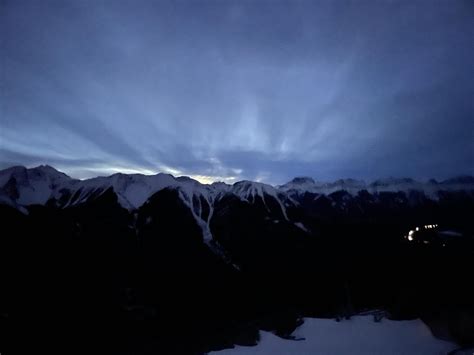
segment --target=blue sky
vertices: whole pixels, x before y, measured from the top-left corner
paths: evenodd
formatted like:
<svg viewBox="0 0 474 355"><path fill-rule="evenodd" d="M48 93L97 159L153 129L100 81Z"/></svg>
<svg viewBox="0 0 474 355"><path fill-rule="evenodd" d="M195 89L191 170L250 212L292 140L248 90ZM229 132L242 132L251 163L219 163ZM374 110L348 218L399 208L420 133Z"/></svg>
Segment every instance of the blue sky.
<svg viewBox="0 0 474 355"><path fill-rule="evenodd" d="M1 73L0 110L0 166L49 164L75 177L81 178L118 172L169 173L177 175L190 175L202 181L253 179L278 184L302 175L324 180L350 177L367 179L390 176L428 177L443 178L461 174L474 174L474 45L474 2L461 0L399 1L369 0L349 1L212 1L90 0L74 1L0 0Z"/></svg>

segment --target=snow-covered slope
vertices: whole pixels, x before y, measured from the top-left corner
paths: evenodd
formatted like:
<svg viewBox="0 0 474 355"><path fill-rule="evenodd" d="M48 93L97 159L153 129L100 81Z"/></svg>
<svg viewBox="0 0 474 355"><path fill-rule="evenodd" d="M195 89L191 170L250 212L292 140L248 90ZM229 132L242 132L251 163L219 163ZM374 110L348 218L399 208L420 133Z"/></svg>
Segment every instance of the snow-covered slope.
<svg viewBox="0 0 474 355"><path fill-rule="evenodd" d="M268 210L267 198L273 198L277 202L285 219L288 220L286 209L284 203L286 196L280 191L273 187L273 186L257 182L247 181L241 181L234 184L228 192L229 192L237 196L241 199L254 204L257 198L261 198L261 200Z"/></svg>
<svg viewBox="0 0 474 355"><path fill-rule="evenodd" d="M80 181L75 187L73 192L78 194L77 198L69 200L66 206L86 201L95 191L104 191L112 187L117 196L121 205L128 209L134 209L139 207L145 202L156 192L164 188L181 185L173 176L166 174L159 174L151 176L136 174L127 175L118 173L108 177L101 177Z"/></svg>
<svg viewBox="0 0 474 355"><path fill-rule="evenodd" d="M1 194L8 197L15 203L19 205L46 204L52 198L57 197L57 193L62 189L72 189L80 180L75 180L47 165L44 165L29 169L19 166L14 167L0 171L0 184Z"/></svg>
<svg viewBox="0 0 474 355"><path fill-rule="evenodd" d="M340 322L330 319L317 319L307 318L302 326L296 330L294 335L297 340L286 340L278 337L272 333L261 331L259 345L252 347L238 346L234 348L212 353L217 355L244 354L279 355L312 355L369 354L437 355L446 354L458 347L454 344L437 339L432 335L429 329L421 320L395 321L384 319L380 322L374 322L370 316L359 316Z"/></svg>

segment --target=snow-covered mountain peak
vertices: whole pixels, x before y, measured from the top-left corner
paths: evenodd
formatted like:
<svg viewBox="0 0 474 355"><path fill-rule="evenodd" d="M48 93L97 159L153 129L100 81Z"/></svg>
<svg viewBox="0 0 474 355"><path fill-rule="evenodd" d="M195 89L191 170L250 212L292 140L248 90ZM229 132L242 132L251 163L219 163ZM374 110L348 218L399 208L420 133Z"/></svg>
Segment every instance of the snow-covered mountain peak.
<svg viewBox="0 0 474 355"><path fill-rule="evenodd" d="M313 178L309 177L295 177L295 178L288 182L282 185L278 186L278 190L287 192L292 191L295 193L304 192L313 192L319 184L320 183L317 184Z"/></svg>
<svg viewBox="0 0 474 355"><path fill-rule="evenodd" d="M35 172L49 176L57 176L69 178L69 176L62 172L61 172L54 168L49 165L39 165L39 166L29 169L27 169L31 172Z"/></svg>
<svg viewBox="0 0 474 355"><path fill-rule="evenodd" d="M312 179L308 178L297 179L299 180L294 179L288 183L279 187L280 190L285 191L293 195L303 194L307 192L319 194L323 194L327 195L332 193L336 191L343 190L348 192L352 194L356 194L357 192L366 188L366 184L363 180L347 179L340 179L333 182L316 182Z"/></svg>
<svg viewBox="0 0 474 355"><path fill-rule="evenodd" d="M192 179L191 177L185 176L180 176L175 178L177 181L185 183L189 183L199 185L197 184L202 185L201 183L196 180Z"/></svg>
<svg viewBox="0 0 474 355"><path fill-rule="evenodd" d="M4 170L0 172L0 188L4 195L8 195L13 203L21 205L44 204L54 196L54 192L60 187L68 187L76 181L77 181L49 166L42 165L37 167L28 169L21 166L17 166Z"/></svg>
<svg viewBox="0 0 474 355"><path fill-rule="evenodd" d="M220 182L215 182L210 185L210 188L215 190L219 192L226 192L230 190L232 186L224 182L218 181Z"/></svg>
<svg viewBox="0 0 474 355"><path fill-rule="evenodd" d="M273 186L258 182L248 181L249 180L244 180L234 183L231 188L230 191L241 198L247 200L251 197L254 198L257 196L264 197L264 194L272 195L276 195L277 191Z"/></svg>

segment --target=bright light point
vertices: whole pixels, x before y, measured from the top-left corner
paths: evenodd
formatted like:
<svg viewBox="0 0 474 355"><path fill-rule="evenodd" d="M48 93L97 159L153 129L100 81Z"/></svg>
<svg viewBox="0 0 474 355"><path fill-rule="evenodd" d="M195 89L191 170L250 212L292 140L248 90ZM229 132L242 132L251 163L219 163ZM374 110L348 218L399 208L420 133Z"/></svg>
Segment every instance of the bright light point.
<svg viewBox="0 0 474 355"><path fill-rule="evenodd" d="M419 227L416 227L416 231L419 231Z"/></svg>
<svg viewBox="0 0 474 355"><path fill-rule="evenodd" d="M413 229L412 231L411 229L409 232L409 237L413 235L414 233Z"/></svg>
<svg viewBox="0 0 474 355"><path fill-rule="evenodd" d="M410 235L409 234L408 239L409 241L413 241L413 237Z"/></svg>

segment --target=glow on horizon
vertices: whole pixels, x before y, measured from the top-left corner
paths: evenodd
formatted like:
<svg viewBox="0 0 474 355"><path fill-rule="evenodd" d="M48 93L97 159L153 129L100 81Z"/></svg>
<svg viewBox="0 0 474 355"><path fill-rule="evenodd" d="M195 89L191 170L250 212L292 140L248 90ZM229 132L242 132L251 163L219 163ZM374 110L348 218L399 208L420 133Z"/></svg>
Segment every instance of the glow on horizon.
<svg viewBox="0 0 474 355"><path fill-rule="evenodd" d="M238 179L238 177L234 176L230 176L226 177L222 176L216 176L196 175L189 175L189 177L195 180L196 180L202 184L211 184L215 182L224 182L230 184L231 184L235 183Z"/></svg>
<svg viewBox="0 0 474 355"><path fill-rule="evenodd" d="M233 184L240 179L239 176L232 175L232 176L209 175L197 174L185 174L181 171L167 166L162 166L155 170L138 167L127 167L115 165L113 166L95 166L85 169L74 169L57 167L59 171L63 172L70 176L81 180L85 180L102 176L110 176L118 173L127 174L138 174L150 176L160 174L169 174L176 178L179 177L188 177L193 179L202 184L211 184L215 182L224 182L229 184Z"/></svg>

